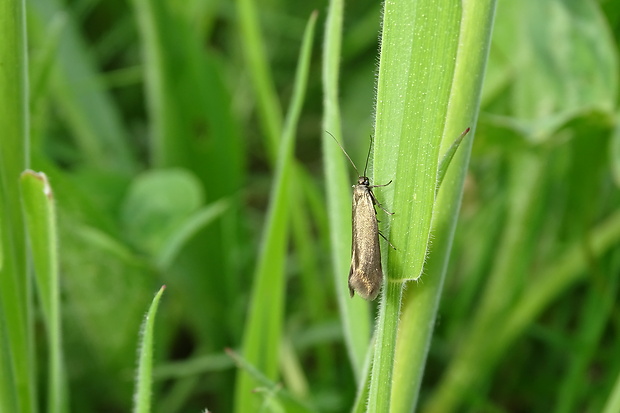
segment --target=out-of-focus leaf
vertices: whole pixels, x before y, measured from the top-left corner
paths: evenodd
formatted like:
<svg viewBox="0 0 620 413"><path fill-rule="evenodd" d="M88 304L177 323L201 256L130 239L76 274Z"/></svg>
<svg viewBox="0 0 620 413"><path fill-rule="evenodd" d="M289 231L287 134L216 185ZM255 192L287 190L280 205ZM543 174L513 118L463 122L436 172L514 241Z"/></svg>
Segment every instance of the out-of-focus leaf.
<svg viewBox="0 0 620 413"><path fill-rule="evenodd" d="M557 127L582 111L596 109L609 113L613 111L617 97L618 79L617 80L618 56L609 27L596 3L590 0L580 1L552 0L548 1L525 0L521 1L504 1L499 3L489 70L491 79L495 80L493 87L497 89L500 82L510 86L510 102L512 119L507 120L515 128L521 130L524 135L536 142L545 140Z"/></svg>
<svg viewBox="0 0 620 413"><path fill-rule="evenodd" d="M171 169L146 172L136 178L130 187L122 208L122 221L128 237L137 246L155 256L163 247L169 237L183 225L184 221L200 207L204 201L204 195L201 184L194 175L184 169Z"/></svg>

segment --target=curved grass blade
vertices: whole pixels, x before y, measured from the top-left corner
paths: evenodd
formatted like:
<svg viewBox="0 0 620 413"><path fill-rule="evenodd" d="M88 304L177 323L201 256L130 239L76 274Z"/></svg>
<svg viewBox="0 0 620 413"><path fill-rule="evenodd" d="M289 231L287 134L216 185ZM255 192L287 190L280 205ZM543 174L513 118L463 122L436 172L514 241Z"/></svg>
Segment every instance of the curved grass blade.
<svg viewBox="0 0 620 413"><path fill-rule="evenodd" d="M469 126L454 142L449 148L447 152L443 157L439 165L437 183L437 192L439 189L444 179L449 166L457 150L460 146L463 140L466 136L470 130Z"/></svg>
<svg viewBox="0 0 620 413"><path fill-rule="evenodd" d="M153 362L153 342L155 318L157 311L160 299L166 287L162 286L154 298L148 312L145 317L141 332L142 338L140 343L138 368L136 378L136 388L134 394L134 402L133 413L149 413L151 409L152 366Z"/></svg>

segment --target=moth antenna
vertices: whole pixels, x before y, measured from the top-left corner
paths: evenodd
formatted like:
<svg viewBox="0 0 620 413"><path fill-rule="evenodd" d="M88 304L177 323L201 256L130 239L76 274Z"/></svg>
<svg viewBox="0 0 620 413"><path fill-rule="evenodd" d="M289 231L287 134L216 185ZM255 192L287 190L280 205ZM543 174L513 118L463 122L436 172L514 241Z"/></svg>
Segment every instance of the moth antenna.
<svg viewBox="0 0 620 413"><path fill-rule="evenodd" d="M341 149L347 158L348 159L358 175L359 176L361 176L354 163L345 150L338 140L335 137L335 136L328 131L324 131L332 137Z"/></svg>
<svg viewBox="0 0 620 413"><path fill-rule="evenodd" d="M368 150L366 162L364 170L364 175L362 176L366 176L368 163L373 144L373 137L374 136L370 135L370 143L369 150Z"/></svg>

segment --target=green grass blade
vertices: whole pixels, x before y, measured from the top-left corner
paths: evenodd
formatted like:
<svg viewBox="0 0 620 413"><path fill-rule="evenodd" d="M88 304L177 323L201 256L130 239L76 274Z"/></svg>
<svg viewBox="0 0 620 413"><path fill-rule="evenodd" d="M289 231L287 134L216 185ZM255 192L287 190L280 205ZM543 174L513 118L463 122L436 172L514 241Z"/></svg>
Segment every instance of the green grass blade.
<svg viewBox="0 0 620 413"><path fill-rule="evenodd" d="M283 133L282 111L268 59L269 53L266 49L260 27L262 13L258 13L254 0L238 0L236 5L243 56L248 68L247 72L254 91L258 119L271 167L275 170L279 141ZM295 188L292 192L291 209L292 232L301 256L307 255L308 234L299 224L307 220L303 198L304 193L311 198L317 191L315 184L310 186L294 184ZM299 182L304 173L299 163L294 159L291 182ZM303 268L304 278L309 274L311 269L306 264ZM322 303L318 300L311 304L315 309Z"/></svg>
<svg viewBox="0 0 620 413"><path fill-rule="evenodd" d="M49 348L47 381L48 379L47 409L48 413L58 413L67 411L67 387L62 348L62 338L58 265L58 238L56 224L56 215L53 194L45 174L26 170L21 177L22 197L31 251L32 262L34 266L36 282L46 327L47 341Z"/></svg>
<svg viewBox="0 0 620 413"><path fill-rule="evenodd" d="M385 204L387 209L396 212L390 219L389 238L398 250L388 250L386 263L387 281L381 301L377 331L377 338L369 398L369 411L387 412L390 408L393 365L403 282L420 278L426 256L435 201L435 192L442 138L446 132L446 120L451 103L450 99L455 76L462 10L460 2L447 2L441 7L434 1L392 1L385 4L382 42L377 94L375 169L375 182L379 184L393 180L394 183L379 193L379 201ZM460 130L451 137L450 144L469 125L470 119L461 125Z"/></svg>
<svg viewBox="0 0 620 413"><path fill-rule="evenodd" d="M243 49L257 100L257 107L263 134L266 140L266 146L271 159L275 159L282 128L282 109L279 103L267 60L267 54L263 44L259 26L259 20L253 0L237 0L237 7L241 36L243 43Z"/></svg>
<svg viewBox="0 0 620 413"><path fill-rule="evenodd" d="M448 149L447 153L443 156L439 165L438 171L437 186L437 190L439 190L447 172L449 166L456 152L460 146L463 140L469 132L470 128L468 127L454 142Z"/></svg>
<svg viewBox="0 0 620 413"><path fill-rule="evenodd" d="M263 405L268 405L272 403L279 408L286 406L286 412L310 412L313 410L288 391L282 389L280 384L267 377L258 369L237 353L230 349L226 349L226 352L239 368L251 376L257 385L257 392L264 395ZM266 411L274 411L272 405Z"/></svg>
<svg viewBox="0 0 620 413"><path fill-rule="evenodd" d="M607 274L600 271L595 276L591 287L587 292L587 298L580 313L573 337L578 346L579 351L571 357L568 367L558 387L554 413L568 413L578 411L583 402L591 399L591 394L588 388L583 385L583 378L587 377L588 371L600 349L604 344L603 336L606 328L613 320L613 311L618 296L620 273Z"/></svg>
<svg viewBox="0 0 620 413"><path fill-rule="evenodd" d="M416 407L419 389L422 381L427 354L434 328L434 322L441 293L459 210L460 200L471 147L473 143L473 132L469 132L472 136L467 138L446 169L445 179L440 177L442 184L435 203L432 231L434 238L425 267L424 282L409 285L404 295L395 357L394 384L392 391L392 412L410 411ZM453 84L446 116L446 124L442 144L442 151L449 146L448 153L454 148L453 138L464 125L476 125L483 78L489 49L495 4L494 0L467 3L464 5L460 25L459 43L455 65Z"/></svg>
<svg viewBox="0 0 620 413"><path fill-rule="evenodd" d="M34 374L33 334L31 319L32 306L30 288L27 281L26 246L19 190L19 176L28 164L29 127L28 106L28 76L25 17L25 2L18 0L2 1L0 8L0 90L0 128L2 135L0 139L0 411L29 413L35 411L36 380Z"/></svg>
<svg viewBox="0 0 620 413"><path fill-rule="evenodd" d="M222 199L202 208L191 215L166 239L166 243L161 248L156 257L156 262L159 268L165 269L170 267L181 250L188 240L202 229L220 217L229 207L229 201Z"/></svg>
<svg viewBox="0 0 620 413"><path fill-rule="evenodd" d="M370 387L371 372L372 366L372 361L374 354L374 338L372 338L370 347L368 346L367 356L360 376L364 379L364 383L358 383L357 393L355 399L354 403L351 410L352 413L362 413L366 411L367 404Z"/></svg>
<svg viewBox="0 0 620 413"><path fill-rule="evenodd" d="M402 281L420 278L426 252L434 203L439 158L454 73L461 12L460 2L452 2L441 8L434 2L386 2L377 96L376 143L375 158L375 183L385 183L391 179L395 182L381 191L379 199L387 204L386 208L396 213L390 220L390 239L398 250L388 252L389 277L391 281ZM469 125L464 124L460 131L452 136L452 141Z"/></svg>
<svg viewBox="0 0 620 413"><path fill-rule="evenodd" d="M289 186L291 179L296 128L304 97L309 67L316 17L314 12L308 22L301 47L294 92L280 144L275 177L262 242L262 248L254 278L251 301L248 311L243 341L243 357L269 378L274 380L278 371L278 349L280 344L284 304L285 280L284 276L290 202ZM235 411L240 412L256 411L255 396L251 393L257 383L244 371L238 371L235 393Z"/></svg>
<svg viewBox="0 0 620 413"><path fill-rule="evenodd" d="M233 366L233 361L224 353L208 354L203 356L193 357L186 360L167 362L155 367L154 374L154 379L159 380L176 379L199 375L208 372L227 370Z"/></svg>
<svg viewBox="0 0 620 413"><path fill-rule="evenodd" d="M332 302L333 302L332 274L324 269L321 259L316 259L323 255L329 244L329 235L324 195L318 186L315 176L310 172L296 166L293 180L298 183L291 188L291 194L297 203L291 216L291 228L294 256L293 260L297 261L302 289L302 294L296 294L296 308L302 308L308 323L314 326L321 325L327 322L339 323L334 317ZM314 361L312 370L319 373L323 377L333 377L335 373L333 367L339 357L326 346L318 346L309 354L305 353L304 358L311 357ZM315 224L318 238L308 235L313 233ZM283 367L287 364L282 362Z"/></svg>
<svg viewBox="0 0 620 413"><path fill-rule="evenodd" d="M203 39L197 38L194 29L185 12L176 12L176 2L133 0L142 47L144 79L150 130L149 150L153 167L185 167L197 175L205 187L209 186L208 201L235 196L243 181L245 141L241 137L239 131L239 119L234 117L232 100L227 85L225 67L216 54L204 47ZM227 263L208 262L211 266L225 273L230 271ZM215 237L227 238L230 234L222 235L216 227L208 231ZM208 245L213 252L221 249L222 242ZM234 219L225 218L225 226L236 226ZM212 179L222 175L227 179Z"/></svg>
<svg viewBox="0 0 620 413"><path fill-rule="evenodd" d="M141 331L141 340L140 344L138 368L136 376L136 386L134 394L134 402L133 413L147 413L151 412L151 396L153 355L155 318L160 300L166 287L162 286L154 298L144 320Z"/></svg>
<svg viewBox="0 0 620 413"><path fill-rule="evenodd" d="M67 24L67 14L59 13L49 24L45 38L40 40L41 42L35 55L31 57L30 70L31 68L30 81L31 85L30 94L30 103L32 111L35 116L40 102L46 97L49 90L51 77L55 64L60 46L61 36Z"/></svg>
<svg viewBox="0 0 620 413"><path fill-rule="evenodd" d="M50 91L34 90L35 95L51 92L61 108L72 134L76 141L84 165L106 169L114 169L126 172L134 171L135 166L129 146L128 133L121 121L121 117L97 72L91 53L82 36L72 15L68 13L60 35L60 42L49 85ZM55 25L58 16L63 15L65 8L59 0L34 0L28 3L29 20L33 37L43 43ZM43 86L41 82L34 86Z"/></svg>
<svg viewBox="0 0 620 413"><path fill-rule="evenodd" d="M322 141L327 194L327 203L333 268L341 321L343 325L345 341L355 377L359 379L366 354L370 337L371 321L367 303L360 299L350 300L347 284L351 255L351 189L352 181L348 172L349 167L344 154L330 135L324 132ZM323 129L333 135L342 143L340 110L338 100L339 92L339 72L341 51L343 10L344 4L343 0L331 0L329 6L325 30L323 54L323 86L324 106Z"/></svg>
<svg viewBox="0 0 620 413"><path fill-rule="evenodd" d="M620 213L616 212L592 229L589 235L589 250L585 250L581 239L573 242L567 247L566 251L539 272L544 275L537 283L528 285L518 301L514 305L513 311L497 331L498 340L495 344L505 350L544 309L548 305L571 285L587 276L587 270L592 260L600 257L620 244Z"/></svg>
<svg viewBox="0 0 620 413"><path fill-rule="evenodd" d="M139 28L143 39L143 56L145 71L145 84L148 108L152 119L151 142L151 150L152 164L156 166L168 166L178 164L184 157L181 139L175 139L177 135L182 136L182 130L176 108L172 105L177 104L168 81L169 73L168 62L166 58L166 38L162 33L162 27L168 22L167 17L170 13L166 8L165 2L152 2L148 0L133 0Z"/></svg>

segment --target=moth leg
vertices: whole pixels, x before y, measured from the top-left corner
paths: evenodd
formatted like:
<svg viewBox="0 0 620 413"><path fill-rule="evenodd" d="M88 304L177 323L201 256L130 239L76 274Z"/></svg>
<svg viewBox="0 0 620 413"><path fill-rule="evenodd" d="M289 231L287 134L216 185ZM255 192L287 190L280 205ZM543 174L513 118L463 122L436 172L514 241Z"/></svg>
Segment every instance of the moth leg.
<svg viewBox="0 0 620 413"><path fill-rule="evenodd" d="M386 214L390 215L394 215L394 213L389 211L385 209L382 205L377 199L374 195L374 193L369 189L368 191L370 195L374 205L376 205L380 207ZM380 187L388 185L393 181L391 181L387 184L383 185L371 186L374 187Z"/></svg>
<svg viewBox="0 0 620 413"><path fill-rule="evenodd" d="M379 231L379 235L395 250L396 250L396 248L385 236L381 231Z"/></svg>
<svg viewBox="0 0 620 413"><path fill-rule="evenodd" d="M383 207L380 203L377 203L377 204L386 214L390 215L394 215L394 212L390 212Z"/></svg>
<svg viewBox="0 0 620 413"><path fill-rule="evenodd" d="M393 182L392 181L391 179L388 183L381 185L373 185L369 186L369 188L384 187L389 185Z"/></svg>
<svg viewBox="0 0 620 413"><path fill-rule="evenodd" d="M394 213L389 211L385 209L382 205L377 199L371 189L372 188L380 187L384 187L389 185L393 182L392 181L391 179L388 183L381 185L372 185L367 188L369 188L369 192L373 201L374 204L380 207L383 211L389 215L394 215Z"/></svg>

